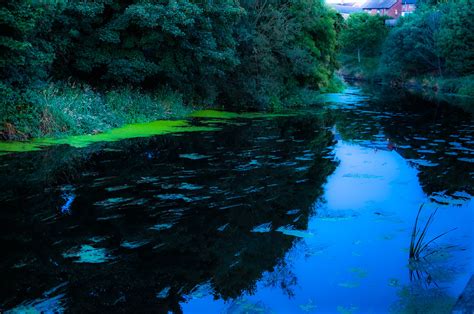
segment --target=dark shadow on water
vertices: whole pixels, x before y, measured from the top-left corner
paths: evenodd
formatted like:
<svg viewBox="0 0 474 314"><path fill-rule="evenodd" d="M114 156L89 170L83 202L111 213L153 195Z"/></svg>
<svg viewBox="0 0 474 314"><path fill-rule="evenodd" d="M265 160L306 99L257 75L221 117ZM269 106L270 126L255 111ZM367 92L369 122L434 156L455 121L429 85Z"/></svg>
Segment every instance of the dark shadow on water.
<svg viewBox="0 0 474 314"><path fill-rule="evenodd" d="M329 122L315 116L266 120L239 121L246 126L227 124L221 132L172 135L104 144L79 150L66 147L54 147L44 151L3 157L1 171L2 179L0 201L0 239L2 280L0 284L0 307L24 306L63 308L71 312L139 311L166 312L181 312L179 303L189 297L211 292L216 298L235 299L244 293L253 291L262 274L276 269L283 272L282 259L298 238L275 230L279 228L302 230L306 229L312 205L323 193L322 186L336 166L331 156L333 140ZM262 223L271 225L269 232L251 232ZM289 295L292 281L286 282ZM54 287L59 287L51 293L46 292Z"/></svg>
<svg viewBox="0 0 474 314"><path fill-rule="evenodd" d="M465 197L461 192L466 192L474 196L474 188L472 182L474 178L474 128L473 115L460 107L454 106L442 101L430 102L422 96L387 87L381 87L361 86L362 90L373 97L362 102L357 106L349 106L338 104L336 99L331 113L335 121L337 128L343 139L350 141L355 140L359 144L381 149L394 149L420 171L418 176L425 192L429 195L439 192L445 192L452 198ZM434 196L433 200L444 202ZM354 97L361 97L356 94Z"/></svg>

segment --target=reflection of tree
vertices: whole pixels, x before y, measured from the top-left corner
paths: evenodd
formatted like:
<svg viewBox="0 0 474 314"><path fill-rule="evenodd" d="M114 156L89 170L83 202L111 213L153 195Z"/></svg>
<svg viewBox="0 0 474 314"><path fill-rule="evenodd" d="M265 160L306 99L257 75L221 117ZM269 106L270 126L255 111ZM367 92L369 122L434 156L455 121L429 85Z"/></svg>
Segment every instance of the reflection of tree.
<svg viewBox="0 0 474 314"><path fill-rule="evenodd" d="M319 118L293 117L279 119L247 121L245 127L229 124L221 132L159 137L106 144L108 151L80 150L58 147L42 152L20 155L10 159L9 169L17 169L16 173L5 173L9 184L2 184L0 223L0 247L7 257L0 261L0 267L5 275L0 286L1 303L8 307L38 297L45 291L64 282L69 283L60 290L67 293L68 309L73 312L132 311L138 309L151 312L180 312L180 304L186 295L201 292L200 285L209 282L215 296L223 299L238 298L245 292L252 292L263 273L276 269L284 288L291 292L292 279L289 272L283 272L281 261L296 239L278 232L252 233L253 227L271 221L273 229L290 225L297 229L306 229L312 204L322 193L322 185L335 166L332 160L324 157L331 152L332 135ZM74 263L74 258L64 258L63 253L85 244L106 250L113 258L112 262L97 264ZM59 215L64 202L63 193L66 184L74 187L75 198L71 204L69 214ZM210 157L196 160L180 158L180 154L198 153ZM289 209L299 209L298 217L286 214ZM48 160L47 167L41 160Z"/></svg>
<svg viewBox="0 0 474 314"><path fill-rule="evenodd" d="M404 158L412 160L420 171L419 178L425 192L429 194L445 190L449 192L464 191L474 195L472 180L472 153L474 149L472 142L473 127L471 114L459 108L443 103L426 101L420 96L396 90L382 88L377 92L374 88L368 91L373 97L365 106L337 109L332 112L338 131L344 140L359 140L374 141L373 146L377 145L376 141L385 141L388 137L391 142L398 146L397 150ZM376 135L384 136L377 139Z"/></svg>
<svg viewBox="0 0 474 314"><path fill-rule="evenodd" d="M295 294L293 289L297 284L297 278L295 274L291 271L291 265L287 265L285 261L281 261L274 269L272 272L268 273L264 279L265 285L269 287L280 287L286 296L293 297Z"/></svg>

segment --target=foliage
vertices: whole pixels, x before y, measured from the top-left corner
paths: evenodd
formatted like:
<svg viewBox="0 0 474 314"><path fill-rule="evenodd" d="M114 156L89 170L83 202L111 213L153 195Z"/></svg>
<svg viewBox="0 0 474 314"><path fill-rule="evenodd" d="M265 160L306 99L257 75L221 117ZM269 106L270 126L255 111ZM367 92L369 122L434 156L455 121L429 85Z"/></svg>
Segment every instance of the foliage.
<svg viewBox="0 0 474 314"><path fill-rule="evenodd" d="M447 11L442 18L442 26L439 35L439 44L441 52L446 61L446 68L451 74L460 75L474 74L474 21L471 14L474 10L474 1L470 0L461 0L450 4Z"/></svg>
<svg viewBox="0 0 474 314"><path fill-rule="evenodd" d="M335 58L335 52L337 44L338 18L335 13L326 8L321 0L293 0L289 1L275 0L267 1L241 1L246 13L239 22L236 31L239 44L238 49L240 63L225 82L227 92L222 99L228 103L242 100L236 105L264 108L281 106L281 100L287 104L289 98L302 92L307 88L320 89L328 84L337 65Z"/></svg>
<svg viewBox="0 0 474 314"><path fill-rule="evenodd" d="M391 31L384 45L381 60L381 72L389 79L403 79L416 76L428 75L437 76L454 76L469 75L474 72L474 34L474 23L470 15L474 8L474 2L470 0L458 0L449 2L440 1L435 4L421 6L415 13L401 19L397 26Z"/></svg>
<svg viewBox="0 0 474 314"><path fill-rule="evenodd" d="M431 213L425 224L423 228L419 228L418 225L420 214L423 208L423 203L419 208L418 212L412 232L410 245L409 252L409 257L410 261L418 261L427 254L430 244L436 240L457 228L452 229L439 235L435 237L430 240L426 240L427 231L429 227L432 223L438 209Z"/></svg>
<svg viewBox="0 0 474 314"><path fill-rule="evenodd" d="M470 75L461 77L452 78L440 79L436 82L442 92L474 97L474 74Z"/></svg>
<svg viewBox="0 0 474 314"><path fill-rule="evenodd" d="M124 87L119 90L103 91L99 92L87 85L65 84L51 84L45 87L30 89L20 94L14 94L10 97L16 97L16 102L6 103L0 107L0 123L6 126L1 134L6 139L23 139L31 137L38 137L56 135L95 134L126 124L143 122L153 120L185 117L191 111L192 107L185 107L179 94L165 89L146 92L142 90Z"/></svg>
<svg viewBox="0 0 474 314"><path fill-rule="evenodd" d="M321 0L290 0L246 1L218 0L213 1L167 0L151 0L47 1L7 0L0 10L0 43L2 50L0 57L1 95L2 112L0 131L4 136L17 138L40 134L88 132L105 127L98 122L106 116L101 113L108 98L117 106L109 116L108 125L117 125L117 121L150 119L161 114L150 115L153 97L147 96L166 89L171 95L179 94L180 102L272 109L282 108L291 101L302 102L304 98L296 96L309 90L322 90L333 85L333 73L337 66L335 56L340 19L335 12L328 9ZM48 85L52 80L56 86L83 86L84 95L76 95L71 88L61 88L53 93ZM128 105L129 94L144 91L144 97L131 96L138 103L132 106ZM42 121L51 115L55 123L45 128ZM85 112L89 113L75 127L72 122Z"/></svg>
<svg viewBox="0 0 474 314"><path fill-rule="evenodd" d="M366 80L372 82L377 81L379 78L378 74L379 66L379 57L362 57L359 59L358 57L351 54L346 54L343 53L338 56L340 63L344 65L341 71L342 75L353 78Z"/></svg>
<svg viewBox="0 0 474 314"><path fill-rule="evenodd" d="M51 26L55 15L59 10L59 6L54 5L47 7L35 4L29 1L10 1L3 2L0 11L0 45L1 49L0 62L0 78L4 84L11 84L15 87L22 87L27 84L36 83L47 78L49 67L53 61L55 55L52 43L46 40L41 35L47 33Z"/></svg>
<svg viewBox="0 0 474 314"><path fill-rule="evenodd" d="M347 20L341 32L340 38L342 49L342 51L348 54L358 55L359 63L361 56L372 57L379 54L383 43L388 33L388 29L385 25L385 17L378 15L370 15L367 13L353 13Z"/></svg>

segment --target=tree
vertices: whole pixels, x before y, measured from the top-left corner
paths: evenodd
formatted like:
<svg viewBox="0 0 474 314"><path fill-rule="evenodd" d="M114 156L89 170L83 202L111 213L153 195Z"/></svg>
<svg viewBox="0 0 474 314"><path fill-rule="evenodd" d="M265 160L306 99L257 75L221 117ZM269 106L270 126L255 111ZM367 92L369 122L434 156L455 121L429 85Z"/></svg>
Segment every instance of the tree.
<svg viewBox="0 0 474 314"><path fill-rule="evenodd" d="M370 56L375 56L379 54L383 43L388 33L388 29L385 25L385 17L378 15L370 15L366 13L353 13L347 20L341 32L340 38L342 49L345 52L351 54L357 53L359 64L361 61L361 55Z"/></svg>
<svg viewBox="0 0 474 314"><path fill-rule="evenodd" d="M53 4L49 5L35 2L17 1L7 0L0 9L0 76L3 84L12 84L19 89L30 83L35 83L48 77L49 68L54 59L55 53L54 48L48 40L46 40L45 35L49 31L52 22L62 6Z"/></svg>
<svg viewBox="0 0 474 314"><path fill-rule="evenodd" d="M277 106L308 88L317 89L327 84L336 67L335 54L335 48L337 44L337 32L338 28L336 14L331 11L319 0L271 0L255 1L246 0L240 2L246 12L240 20L236 28L236 36L239 43L238 52L240 63L234 70L225 83L227 91L224 96L224 102L235 102L235 100L244 100L239 105L263 108L271 106Z"/></svg>
<svg viewBox="0 0 474 314"><path fill-rule="evenodd" d="M470 0L461 0L452 3L447 7L447 11L442 18L441 27L438 38L440 50L446 61L446 68L451 74L460 75L466 75L474 73L474 21L471 14L474 10L474 1Z"/></svg>

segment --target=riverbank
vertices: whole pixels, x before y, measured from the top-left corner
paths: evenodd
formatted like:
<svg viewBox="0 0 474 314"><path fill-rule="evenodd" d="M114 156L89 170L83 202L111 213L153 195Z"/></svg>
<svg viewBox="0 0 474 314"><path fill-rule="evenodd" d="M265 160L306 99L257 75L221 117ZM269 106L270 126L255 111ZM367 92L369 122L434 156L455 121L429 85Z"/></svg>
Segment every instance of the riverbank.
<svg viewBox="0 0 474 314"><path fill-rule="evenodd" d="M153 92L128 87L103 91L91 87L87 85L56 83L30 90L20 93L0 85L1 98L0 109L0 141L25 141L33 139L49 138L60 139L65 137L101 134L130 124L145 123L161 120L183 120L198 110L211 109L224 110L224 107L216 104L185 104L184 97L179 93L166 88ZM292 108L305 106L313 102L321 93L340 92L346 87L338 76L334 76L325 87L321 87L319 91L313 90L308 90L285 101L276 103L266 110L259 110L260 113L277 112ZM225 108L232 110L236 108Z"/></svg>
<svg viewBox="0 0 474 314"><path fill-rule="evenodd" d="M356 57L345 55L340 55L339 60L341 67L338 74L346 80L351 81L357 81L375 84L387 85L426 95L428 96L430 100L437 99L455 103L460 102L464 104L469 102L474 103L474 75L455 77L422 76L407 78L403 80L388 78L382 74L380 63L380 59L376 57L369 57L361 58L360 62Z"/></svg>
<svg viewBox="0 0 474 314"><path fill-rule="evenodd" d="M2 94L11 97L1 97L7 100L0 110L0 139L7 140L25 140L33 138L51 137L55 138L67 136L104 133L109 130L129 124L148 122L158 120L175 120L184 118L200 107L196 106L185 105L182 96L178 93L167 89L163 89L155 92L146 92L140 89L126 88L104 91L99 91L87 85L82 85L58 83L49 85L45 87L29 90L20 94L10 90L2 90Z"/></svg>

